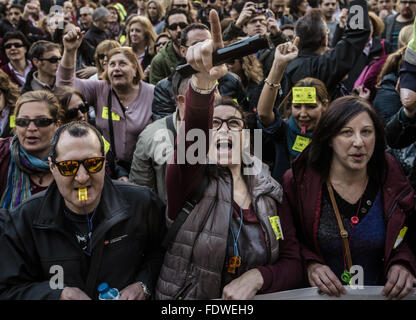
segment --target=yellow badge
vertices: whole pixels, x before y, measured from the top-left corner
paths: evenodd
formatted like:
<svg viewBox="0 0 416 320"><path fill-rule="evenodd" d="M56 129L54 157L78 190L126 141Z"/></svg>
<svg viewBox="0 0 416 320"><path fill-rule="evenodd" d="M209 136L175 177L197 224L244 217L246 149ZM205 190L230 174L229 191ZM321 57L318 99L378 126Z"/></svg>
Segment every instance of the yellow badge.
<svg viewBox="0 0 416 320"><path fill-rule="evenodd" d="M311 141L311 139L310 138L298 135L297 135L296 139L292 148L294 151L301 152L308 146Z"/></svg>
<svg viewBox="0 0 416 320"><path fill-rule="evenodd" d="M104 143L104 150L106 154L108 152L110 148L110 144L104 137L103 135L102 138L102 139Z"/></svg>
<svg viewBox="0 0 416 320"><path fill-rule="evenodd" d="M10 115L9 122L9 126L10 128L14 128L16 126L15 124L16 116L14 115Z"/></svg>
<svg viewBox="0 0 416 320"><path fill-rule="evenodd" d="M79 200L82 201L87 201L88 197L87 196L87 188L83 187L85 188L79 188L78 190L79 196Z"/></svg>
<svg viewBox="0 0 416 320"><path fill-rule="evenodd" d="M393 249L396 249L400 244L403 240L408 229L408 227L404 226L406 227L403 227L400 231L395 243Z"/></svg>
<svg viewBox="0 0 416 320"><path fill-rule="evenodd" d="M105 119L109 119L109 112L108 107L103 107L102 114L102 118ZM120 116L117 114L113 112L112 113L112 120L116 121L120 121Z"/></svg>
<svg viewBox="0 0 416 320"><path fill-rule="evenodd" d="M316 103L316 88L314 87L293 87L292 90L292 94L293 98L292 103L297 103L301 104L306 103Z"/></svg>
<svg viewBox="0 0 416 320"><path fill-rule="evenodd" d="M280 239L284 240L284 239L280 222L279 216L272 216L274 217L269 217L269 220L273 230L276 236L277 241L278 240Z"/></svg>

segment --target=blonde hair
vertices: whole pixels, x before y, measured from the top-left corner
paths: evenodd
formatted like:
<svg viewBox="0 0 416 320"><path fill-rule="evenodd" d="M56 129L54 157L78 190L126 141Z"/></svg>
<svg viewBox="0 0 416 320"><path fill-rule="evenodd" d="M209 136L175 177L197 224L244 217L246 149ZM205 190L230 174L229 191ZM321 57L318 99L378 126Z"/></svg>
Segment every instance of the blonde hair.
<svg viewBox="0 0 416 320"><path fill-rule="evenodd" d="M17 99L14 114L17 117L20 111L22 105L26 103L33 102L44 103L48 108L49 112L51 116L54 120L63 120L64 112L58 100L55 95L48 91L44 90L37 90L35 91L31 91L27 92L22 95Z"/></svg>
<svg viewBox="0 0 416 320"><path fill-rule="evenodd" d="M121 46L117 41L113 40L105 40L101 42L100 42L96 48L94 55L94 58L95 64L97 68L97 74L100 75L104 70L99 60L98 55L103 54L107 54L111 49L121 47Z"/></svg>
<svg viewBox="0 0 416 320"><path fill-rule="evenodd" d="M133 51L132 48L128 47L120 47L112 49L111 49L109 53L107 54L108 64L110 61L111 57L117 54L122 54L133 64L133 68L136 70L136 74L134 78L133 79L133 84L138 85L143 78L144 78L144 74L141 66L138 61L138 60ZM102 79L107 81L108 82L109 82L108 73L108 69L107 67L102 75Z"/></svg>
<svg viewBox="0 0 416 320"><path fill-rule="evenodd" d="M153 26L149 19L143 16L136 16L129 21L126 28L126 40L124 44L122 45L127 46L131 46L130 30L132 25L136 23L139 23L144 30L146 46L150 55L154 55L154 44L157 36L153 28Z"/></svg>
<svg viewBox="0 0 416 320"><path fill-rule="evenodd" d="M164 17L165 13L165 9L164 8L160 2L160 1L155 0L151 0L147 2L145 11L145 15L150 21L150 18L148 12L148 8L151 3L154 3L156 6L158 13L158 20L161 21Z"/></svg>
<svg viewBox="0 0 416 320"><path fill-rule="evenodd" d="M413 23L402 28L399 34L398 39L398 46L399 48L407 46L408 42L412 39L413 35L413 27L414 27Z"/></svg>

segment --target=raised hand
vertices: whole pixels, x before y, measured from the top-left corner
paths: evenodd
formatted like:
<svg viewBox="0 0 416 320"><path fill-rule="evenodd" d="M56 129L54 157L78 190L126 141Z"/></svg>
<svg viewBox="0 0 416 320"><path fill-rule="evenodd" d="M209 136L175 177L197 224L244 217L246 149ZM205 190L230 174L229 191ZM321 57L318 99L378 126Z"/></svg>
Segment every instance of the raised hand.
<svg viewBox="0 0 416 320"><path fill-rule="evenodd" d="M267 18L267 27L271 35L276 35L280 30L279 26L278 28L278 23L272 10L268 10L268 12L270 15L271 16Z"/></svg>
<svg viewBox="0 0 416 320"><path fill-rule="evenodd" d="M256 13L255 3L249 1L247 2L246 2L237 20L235 25L240 28L242 28Z"/></svg>
<svg viewBox="0 0 416 320"><path fill-rule="evenodd" d="M288 42L278 45L275 51L275 55L274 59L276 63L285 65L296 58L298 55L298 48L297 48L299 41L299 37L296 37L293 42Z"/></svg>
<svg viewBox="0 0 416 320"><path fill-rule="evenodd" d="M187 61L198 73L193 75L193 83L200 89L210 89L215 85L216 80L224 76L228 72L225 64L217 66L213 66L212 57L213 52L224 47L221 31L220 21L216 10L212 9L209 16L210 20L212 38L196 44L188 48L186 56Z"/></svg>
<svg viewBox="0 0 416 320"><path fill-rule="evenodd" d="M83 38L83 31L82 33L80 29L81 28L77 27L68 32L63 38L64 49L67 51L76 51L80 46L82 42Z"/></svg>

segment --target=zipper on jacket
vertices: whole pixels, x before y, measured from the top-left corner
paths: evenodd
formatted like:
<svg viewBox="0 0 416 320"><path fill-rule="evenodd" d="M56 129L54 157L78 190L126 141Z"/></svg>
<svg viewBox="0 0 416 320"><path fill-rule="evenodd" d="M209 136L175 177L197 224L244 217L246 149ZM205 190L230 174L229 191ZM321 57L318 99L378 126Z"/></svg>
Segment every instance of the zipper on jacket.
<svg viewBox="0 0 416 320"><path fill-rule="evenodd" d="M409 187L406 191L401 194L399 198L395 201L391 210L389 213L388 218L387 216L387 221L390 220L391 217L399 202L412 191L412 187Z"/></svg>
<svg viewBox="0 0 416 320"><path fill-rule="evenodd" d="M191 282L185 286L183 290L178 293L175 297L175 300L183 300L184 297L185 299L186 294L189 292L192 285L192 282Z"/></svg>
<svg viewBox="0 0 416 320"><path fill-rule="evenodd" d="M261 196L265 196L265 195L269 194L275 190L275 186L272 186L270 190L268 191L266 191L258 195L255 200L255 212L256 216L264 231L266 237L267 253L267 259L268 263L271 263L271 241L269 237L269 232L268 234L266 226L263 221L259 216L258 213L258 202Z"/></svg>

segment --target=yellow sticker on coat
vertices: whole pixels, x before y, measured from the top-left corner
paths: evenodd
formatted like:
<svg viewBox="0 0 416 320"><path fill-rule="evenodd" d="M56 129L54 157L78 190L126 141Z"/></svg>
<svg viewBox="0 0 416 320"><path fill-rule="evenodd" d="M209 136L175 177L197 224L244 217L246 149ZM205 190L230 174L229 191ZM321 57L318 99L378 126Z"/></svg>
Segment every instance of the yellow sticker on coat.
<svg viewBox="0 0 416 320"><path fill-rule="evenodd" d="M310 138L298 135L297 136L292 148L293 150L299 152L303 152L304 149L308 146L311 141L311 139Z"/></svg>
<svg viewBox="0 0 416 320"><path fill-rule="evenodd" d="M108 107L104 106L102 112L102 118L105 119L109 119L109 112ZM116 121L120 121L120 116L117 114L113 112L111 113L112 115L112 120Z"/></svg>
<svg viewBox="0 0 416 320"><path fill-rule="evenodd" d="M269 220L273 230L276 236L277 241L278 240L280 239L284 240L284 237L282 231L280 220L279 216L272 216L274 217L269 217Z"/></svg>

